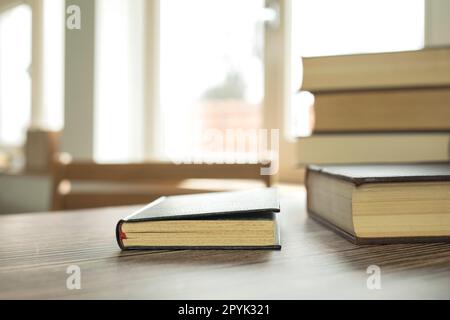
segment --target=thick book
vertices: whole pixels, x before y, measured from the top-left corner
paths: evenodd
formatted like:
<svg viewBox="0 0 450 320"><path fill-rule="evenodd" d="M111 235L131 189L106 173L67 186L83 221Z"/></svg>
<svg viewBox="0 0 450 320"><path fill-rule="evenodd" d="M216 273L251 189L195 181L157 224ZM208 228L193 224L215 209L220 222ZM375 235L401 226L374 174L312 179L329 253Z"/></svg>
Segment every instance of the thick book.
<svg viewBox="0 0 450 320"><path fill-rule="evenodd" d="M320 57L303 58L303 81L301 89L315 93L329 91L394 88L448 87L450 83L450 48L433 48L413 51L367 54L360 54Z"/></svg>
<svg viewBox="0 0 450 320"><path fill-rule="evenodd" d="M116 228L117 241L121 249L135 250L148 249L155 250L176 249L281 249L279 227L277 218L280 207L276 188L263 188L251 190L162 197L127 217L119 221Z"/></svg>
<svg viewBox="0 0 450 320"><path fill-rule="evenodd" d="M416 162L440 162L449 160L450 132L435 132L431 133L377 133L343 134L316 134L309 137L301 137L297 139L296 145L297 161L299 165L312 164L350 164L373 163L393 163Z"/></svg>
<svg viewBox="0 0 450 320"><path fill-rule="evenodd" d="M307 113L311 118L309 122L312 126L308 131L313 133L372 132L399 132L450 131L450 87L444 88L403 89L383 90L366 90L350 92L331 92L314 94L314 103L311 112Z"/></svg>
<svg viewBox="0 0 450 320"><path fill-rule="evenodd" d="M450 242L450 163L439 163L441 164L369 165L337 166L310 166L307 171L306 181L307 195L307 208L311 217L324 224L351 241L358 244L371 244L421 242Z"/></svg>

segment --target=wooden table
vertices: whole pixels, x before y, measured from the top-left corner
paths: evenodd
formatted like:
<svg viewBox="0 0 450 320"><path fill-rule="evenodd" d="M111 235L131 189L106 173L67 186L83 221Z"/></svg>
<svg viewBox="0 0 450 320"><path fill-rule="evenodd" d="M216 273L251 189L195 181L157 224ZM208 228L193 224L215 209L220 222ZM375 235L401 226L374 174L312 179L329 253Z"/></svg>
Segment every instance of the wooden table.
<svg viewBox="0 0 450 320"><path fill-rule="evenodd" d="M307 217L305 210L305 191L299 188L292 190L282 190L282 237L283 249L279 251L209 251L121 252L116 244L114 229L117 220L133 211L136 207L109 208L71 212L26 214L0 216L0 298L22 298L105 299L114 298L137 299L249 299L356 298L368 299L389 298L427 298L450 299L450 244L425 244L370 246L355 246ZM67 267L75 264L81 268L81 290L68 290L66 286ZM378 265L381 269L381 290L368 290L366 282L369 276L366 272L369 265Z"/></svg>

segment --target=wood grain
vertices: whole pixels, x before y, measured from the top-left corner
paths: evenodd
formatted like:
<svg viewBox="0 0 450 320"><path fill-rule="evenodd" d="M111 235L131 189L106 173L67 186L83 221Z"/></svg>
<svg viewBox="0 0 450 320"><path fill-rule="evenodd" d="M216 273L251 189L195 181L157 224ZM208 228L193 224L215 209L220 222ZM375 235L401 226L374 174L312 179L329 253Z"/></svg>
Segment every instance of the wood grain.
<svg viewBox="0 0 450 320"><path fill-rule="evenodd" d="M305 194L302 188L281 189L282 241L283 247L282 251L183 251L121 252L116 243L114 229L117 220L133 211L136 207L107 208L56 213L42 213L0 216L0 299L34 298L47 299L109 299L114 298L133 299L249 299L350 298L372 299L387 298L430 298L450 299L450 244L426 244L367 246L355 246L307 217L305 210ZM82 271L82 290L66 290L67 266L76 264ZM367 277L366 270L369 265L378 265L381 269L382 290L368 290L366 284Z"/></svg>

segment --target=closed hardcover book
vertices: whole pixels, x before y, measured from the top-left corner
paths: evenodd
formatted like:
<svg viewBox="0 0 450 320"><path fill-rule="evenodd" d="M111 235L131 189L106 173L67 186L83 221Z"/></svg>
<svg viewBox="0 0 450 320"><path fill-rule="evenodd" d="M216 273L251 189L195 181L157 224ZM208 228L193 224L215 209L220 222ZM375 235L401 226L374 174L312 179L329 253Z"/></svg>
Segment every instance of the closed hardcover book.
<svg viewBox="0 0 450 320"><path fill-rule="evenodd" d="M339 133L346 132L350 133L373 132L414 132L437 131L450 131L450 87L442 88L402 89L350 91L322 93L314 94L314 106L309 114L311 118L309 122L312 126L309 131L315 133Z"/></svg>
<svg viewBox="0 0 450 320"><path fill-rule="evenodd" d="M279 228L277 218L280 207L278 199L277 190L272 188L265 188L251 190L162 197L129 216L119 221L116 228L117 240L121 250L132 250L149 249L153 250L166 249L281 249Z"/></svg>
<svg viewBox="0 0 450 320"><path fill-rule="evenodd" d="M450 242L450 163L434 164L356 165L324 166L309 166L307 173L306 182L308 211L312 217L353 242L361 244L403 243L414 242Z"/></svg>
<svg viewBox="0 0 450 320"><path fill-rule="evenodd" d="M450 83L450 48L430 48L422 50L386 53L342 55L335 56L303 58L303 81L301 90L309 91L315 93L323 92L371 89L400 88L448 87Z"/></svg>
<svg viewBox="0 0 450 320"><path fill-rule="evenodd" d="M450 132L435 132L433 133L366 133L344 134L316 134L309 137L300 137L297 141L297 160L300 165L309 164L349 164L372 163L397 163L420 162L437 162L448 161L450 153Z"/></svg>

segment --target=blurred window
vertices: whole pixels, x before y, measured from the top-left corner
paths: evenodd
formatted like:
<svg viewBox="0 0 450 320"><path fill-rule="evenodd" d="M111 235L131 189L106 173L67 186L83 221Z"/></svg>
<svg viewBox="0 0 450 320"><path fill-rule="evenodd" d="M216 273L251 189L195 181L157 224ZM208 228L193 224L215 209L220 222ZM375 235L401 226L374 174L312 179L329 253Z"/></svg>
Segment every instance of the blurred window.
<svg viewBox="0 0 450 320"><path fill-rule="evenodd" d="M399 0L395 1L387 0L370 1L350 0L331 1L327 0L292 0L292 38L293 50L301 56L320 56L331 55L416 50L424 47L425 9L424 0Z"/></svg>
<svg viewBox="0 0 450 320"><path fill-rule="evenodd" d="M32 30L32 10L29 5L20 4L0 14L0 146L19 146L24 143L26 131L30 125L32 113L31 96ZM43 0L43 48L44 52L43 59L43 110L41 110L43 116L39 124L43 129L60 130L63 125L63 91L64 25L64 0Z"/></svg>
<svg viewBox="0 0 450 320"><path fill-rule="evenodd" d="M127 162L141 160L143 148L141 127L145 124L142 114L142 98L143 94L142 79L145 64L142 63L143 43L141 35L143 24L143 0L97 0L96 7L96 28L95 87L94 153L94 159L100 162Z"/></svg>
<svg viewBox="0 0 450 320"><path fill-rule="evenodd" d="M29 5L20 5L0 14L0 145L7 146L16 146L24 143L25 132L29 123L31 110L30 106L31 102L31 81L29 71L31 60L31 11Z"/></svg>
<svg viewBox="0 0 450 320"><path fill-rule="evenodd" d="M45 129L56 130L61 130L64 123L64 50L65 16L65 0L44 0L43 24L44 40L43 75L44 87L43 123L41 124Z"/></svg>
<svg viewBox="0 0 450 320"><path fill-rule="evenodd" d="M159 33L156 39L148 39L150 46L158 48L157 79L151 84L158 93L158 102L156 110L150 105L144 105L143 96L145 90L142 72L148 70L140 53L145 50L140 43L143 36L142 0L97 0L96 64L95 159L101 161L131 161L147 158L149 149L160 158L190 162L221 159L238 160L256 159L257 130L262 127L264 98L265 82L263 53L266 45L264 41L264 0L160 0L156 18L159 22ZM299 88L301 72L296 72L300 56L311 56L420 49L424 45L424 0L392 1L382 0L369 2L353 0L332 1L316 0L292 0L291 50L292 56L293 93ZM236 149L236 138L239 134L246 139L246 150ZM298 118L299 109L291 112L287 122ZM158 144L149 143L147 135L155 135ZM288 123L288 133L296 132L294 125ZM303 95L304 99L311 103L311 95ZM156 118L155 124L149 122L150 117ZM294 98L295 108L300 105ZM155 126L147 131L148 125Z"/></svg>
<svg viewBox="0 0 450 320"><path fill-rule="evenodd" d="M256 161L256 145L255 136L262 125L262 111L264 83L263 65L264 37L264 24L260 16L265 5L263 0L189 0L162 0L160 11L160 102L161 128L159 133L163 139L163 150L159 150L161 155L178 161L210 161L219 162L225 159L232 161ZM240 148L236 147L239 134L246 146Z"/></svg>

